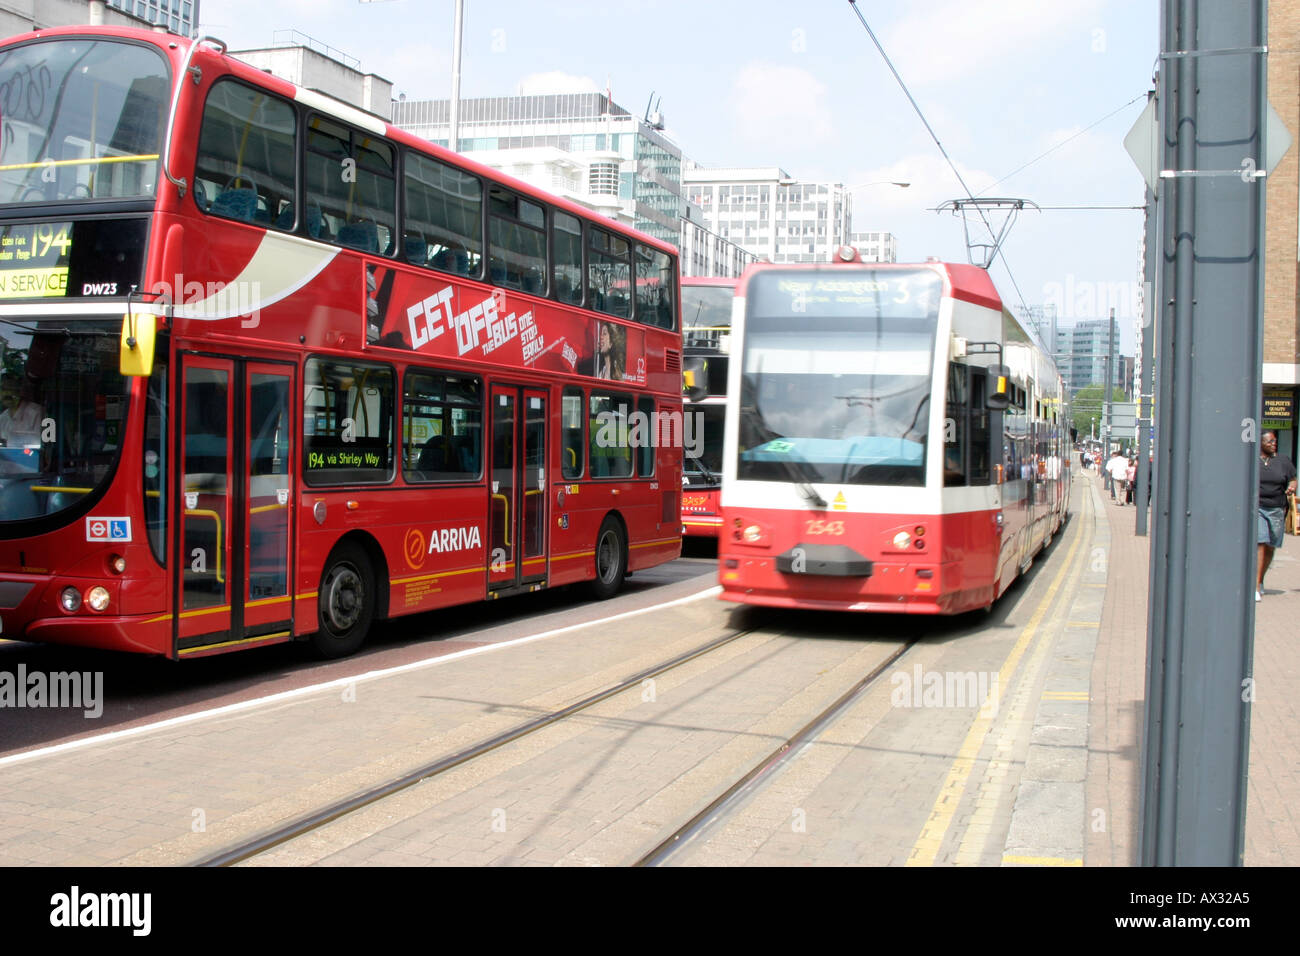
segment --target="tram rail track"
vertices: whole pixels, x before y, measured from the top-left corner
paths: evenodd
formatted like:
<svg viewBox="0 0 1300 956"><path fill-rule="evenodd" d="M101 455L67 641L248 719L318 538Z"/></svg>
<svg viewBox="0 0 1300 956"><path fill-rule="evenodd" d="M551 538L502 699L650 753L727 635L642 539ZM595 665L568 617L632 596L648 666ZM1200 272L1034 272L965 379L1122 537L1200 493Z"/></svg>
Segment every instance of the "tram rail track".
<svg viewBox="0 0 1300 956"><path fill-rule="evenodd" d="M655 847L632 864L636 867L662 866L672 856L715 827L733 807L737 807L774 774L850 707L894 664L919 642L920 637L912 637L868 673L719 795L704 808L675 830Z"/></svg>
<svg viewBox="0 0 1300 956"><path fill-rule="evenodd" d="M253 837L191 861L188 865L200 867L223 867L236 865L321 828L373 804L395 795L548 727L701 657L755 632L757 628L737 628L668 660L644 669L563 708L525 722L492 737L426 764L383 783L267 830Z"/></svg>

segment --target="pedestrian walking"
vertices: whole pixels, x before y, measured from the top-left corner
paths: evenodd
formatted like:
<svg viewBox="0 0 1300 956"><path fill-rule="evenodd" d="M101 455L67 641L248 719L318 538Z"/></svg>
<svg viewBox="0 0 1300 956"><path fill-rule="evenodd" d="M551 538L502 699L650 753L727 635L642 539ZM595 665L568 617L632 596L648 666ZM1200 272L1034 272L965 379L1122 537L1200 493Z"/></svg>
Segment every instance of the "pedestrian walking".
<svg viewBox="0 0 1300 956"><path fill-rule="evenodd" d="M1284 533L1283 526L1288 499L1296 494L1297 472L1295 464L1286 457L1277 453L1277 437L1274 431L1265 431L1261 437L1261 458L1259 474L1257 516L1257 577L1256 602L1262 600L1264 578L1273 558L1274 551L1282 546Z"/></svg>
<svg viewBox="0 0 1300 956"><path fill-rule="evenodd" d="M1133 457L1129 459L1126 471L1125 488L1125 504L1134 504L1134 499L1137 476L1137 469L1136 458Z"/></svg>
<svg viewBox="0 0 1300 956"><path fill-rule="evenodd" d="M1111 498L1122 505L1123 501L1118 493L1122 491L1127 472L1127 462L1121 452L1116 450L1106 465L1106 470L1109 480Z"/></svg>

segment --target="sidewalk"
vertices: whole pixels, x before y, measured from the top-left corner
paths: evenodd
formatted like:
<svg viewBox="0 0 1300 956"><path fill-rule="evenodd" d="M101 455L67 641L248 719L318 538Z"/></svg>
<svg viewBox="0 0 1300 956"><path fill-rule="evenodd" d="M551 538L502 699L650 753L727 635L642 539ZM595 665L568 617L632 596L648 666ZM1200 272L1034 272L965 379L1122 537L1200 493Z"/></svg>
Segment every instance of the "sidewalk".
<svg viewBox="0 0 1300 956"><path fill-rule="evenodd" d="M1091 866L1136 866L1139 850L1140 804L1140 755L1145 695L1149 538L1135 535L1136 508L1113 504L1095 471L1085 473L1097 507L1097 544L1106 547L1107 583L1092 673L1092 702L1089 716L1085 864ZM1247 801L1245 865L1300 865L1300 705L1300 654L1296 653L1300 619L1300 537L1289 536L1268 570L1264 600L1257 604L1254 658L1257 697L1252 709Z"/></svg>

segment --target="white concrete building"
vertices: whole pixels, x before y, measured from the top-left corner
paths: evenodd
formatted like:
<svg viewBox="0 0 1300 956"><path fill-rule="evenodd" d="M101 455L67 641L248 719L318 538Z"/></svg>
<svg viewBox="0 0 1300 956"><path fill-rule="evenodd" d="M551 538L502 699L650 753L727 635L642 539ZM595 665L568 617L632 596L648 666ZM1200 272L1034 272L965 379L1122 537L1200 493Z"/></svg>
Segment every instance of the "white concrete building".
<svg viewBox="0 0 1300 956"><path fill-rule="evenodd" d="M855 232L850 234L850 243L859 253L864 261L892 263L897 262L897 238L890 232Z"/></svg>
<svg viewBox="0 0 1300 956"><path fill-rule="evenodd" d="M736 243L762 259L780 263L829 261L835 249L849 242L852 205L851 193L840 183L799 182L779 167L707 168L691 165L682 171L687 199L702 210L705 225L723 238Z"/></svg>

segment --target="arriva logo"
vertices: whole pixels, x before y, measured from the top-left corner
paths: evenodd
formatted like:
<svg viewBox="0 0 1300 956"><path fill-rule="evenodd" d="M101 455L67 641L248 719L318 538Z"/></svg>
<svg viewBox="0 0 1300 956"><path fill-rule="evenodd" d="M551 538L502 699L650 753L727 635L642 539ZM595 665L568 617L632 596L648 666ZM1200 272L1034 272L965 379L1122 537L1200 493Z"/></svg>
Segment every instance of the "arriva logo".
<svg viewBox="0 0 1300 956"><path fill-rule="evenodd" d="M427 554L469 550L482 547L480 533L478 526L468 528L458 528L442 529L431 532Z"/></svg>

